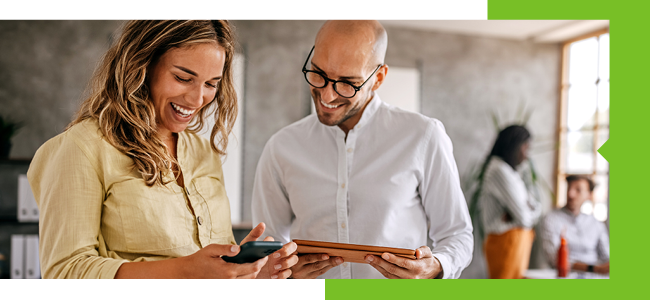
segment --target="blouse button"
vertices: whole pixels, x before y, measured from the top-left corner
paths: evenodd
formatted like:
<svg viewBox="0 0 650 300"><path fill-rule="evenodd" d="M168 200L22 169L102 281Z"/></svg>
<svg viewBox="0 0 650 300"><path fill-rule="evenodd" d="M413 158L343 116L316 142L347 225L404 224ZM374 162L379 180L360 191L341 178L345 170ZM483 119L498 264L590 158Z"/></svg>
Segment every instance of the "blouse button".
<svg viewBox="0 0 650 300"><path fill-rule="evenodd" d="M202 219L199 215L197 218L198 225L202 225Z"/></svg>

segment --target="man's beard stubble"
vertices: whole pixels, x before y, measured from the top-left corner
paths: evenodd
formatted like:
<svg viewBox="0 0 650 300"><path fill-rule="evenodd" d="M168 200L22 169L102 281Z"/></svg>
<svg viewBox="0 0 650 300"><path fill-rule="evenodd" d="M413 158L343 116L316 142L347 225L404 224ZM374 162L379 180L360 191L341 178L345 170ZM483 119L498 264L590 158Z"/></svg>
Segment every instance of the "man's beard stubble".
<svg viewBox="0 0 650 300"><path fill-rule="evenodd" d="M338 121L334 121L331 125L324 122L321 118L321 114L318 112L322 112L320 107L321 105L320 100L321 102L320 93L316 95L312 92L312 97L314 100L314 104L317 108L316 110L319 121L325 125L330 126L338 126L357 114L364 106L368 102L368 97L366 94L366 99L363 101L359 101L356 106L350 108ZM348 99L340 97L336 98L338 104L340 100L344 101L342 105L349 105L352 103Z"/></svg>

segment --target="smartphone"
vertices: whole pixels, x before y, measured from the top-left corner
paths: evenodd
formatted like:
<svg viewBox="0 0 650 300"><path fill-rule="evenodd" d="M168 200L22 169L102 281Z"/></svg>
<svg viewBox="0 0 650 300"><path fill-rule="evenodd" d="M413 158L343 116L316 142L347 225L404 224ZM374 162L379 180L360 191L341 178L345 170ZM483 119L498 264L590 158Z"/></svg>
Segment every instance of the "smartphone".
<svg viewBox="0 0 650 300"><path fill-rule="evenodd" d="M279 241L252 241L244 244L240 246L240 251L235 257L223 256L221 257L224 261L238 264L255 262L259 259L263 258L278 250L282 248L283 244Z"/></svg>

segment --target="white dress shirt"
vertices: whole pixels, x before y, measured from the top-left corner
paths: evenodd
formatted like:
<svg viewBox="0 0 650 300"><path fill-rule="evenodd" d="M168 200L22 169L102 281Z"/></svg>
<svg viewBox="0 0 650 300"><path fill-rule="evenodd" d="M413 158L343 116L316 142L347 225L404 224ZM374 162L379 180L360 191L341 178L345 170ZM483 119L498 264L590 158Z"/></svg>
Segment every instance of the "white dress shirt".
<svg viewBox="0 0 650 300"><path fill-rule="evenodd" d="M557 253L560 242L560 236L563 230L565 230L565 237L567 241L569 250L569 260L571 263L580 262L592 265L595 265L609 261L609 238L608 231L604 223L598 221L592 216L581 213L577 216L564 208L549 213L544 219L542 236L543 240L543 248L551 265L555 267Z"/></svg>
<svg viewBox="0 0 650 300"><path fill-rule="evenodd" d="M520 174L498 156L492 156L486 170L480 199L481 215L482 224L486 234L501 234L513 228L532 228L539 217L541 213L541 205L534 197L532 191L528 190L525 183ZM510 214L513 220L504 220L503 216L506 212Z"/></svg>
<svg viewBox="0 0 650 300"><path fill-rule="evenodd" d="M313 114L280 130L267 143L258 164L255 180L252 203L253 223L266 222L267 234L285 243L293 239L301 239L415 249L427 244L427 238L432 239L432 252L442 265L445 278L458 278L472 258L473 242L472 227L452 151L452 144L440 121L416 113L408 112L384 103L375 95L364 111L360 120L347 136L338 126L326 126ZM385 278L369 264L345 263L330 270L318 278Z"/></svg>

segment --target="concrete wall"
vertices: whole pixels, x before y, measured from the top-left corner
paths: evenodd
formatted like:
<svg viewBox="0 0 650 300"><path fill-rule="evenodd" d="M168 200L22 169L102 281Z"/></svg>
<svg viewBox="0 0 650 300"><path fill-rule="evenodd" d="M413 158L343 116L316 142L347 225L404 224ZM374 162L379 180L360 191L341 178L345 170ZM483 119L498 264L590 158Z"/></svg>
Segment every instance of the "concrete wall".
<svg viewBox="0 0 650 300"><path fill-rule="evenodd" d="M13 139L13 146L9 157L31 157L42 143L61 132L71 120L78 107L95 66L99 59L109 47L112 34L122 22L119 21L0 21L0 90L0 115L23 122L24 126Z"/></svg>
<svg viewBox="0 0 650 300"><path fill-rule="evenodd" d="M555 164L555 141L561 49L558 44L542 44L395 28L388 28L389 43L386 63L390 66L419 68L422 75L422 113L442 120L454 145L454 153L461 175L466 175L488 153L496 134L491 118L492 110L499 115L503 125L516 119L518 107L524 104L534 111L528 125L534 137L532 154L540 175L552 186ZM121 21L0 21L0 108L0 114L24 122L25 126L14 139L11 157L31 157L43 142L61 132L76 111L87 83L98 60L108 47L111 35L120 25ZM244 131L243 185L243 221L250 220L250 201L257 162L266 141L278 130L310 113L309 90L300 69L323 21L234 21L246 62ZM484 277L479 248L474 264L465 272L465 276ZM544 201L549 208L551 204L546 197ZM540 259L534 252L533 261Z"/></svg>

